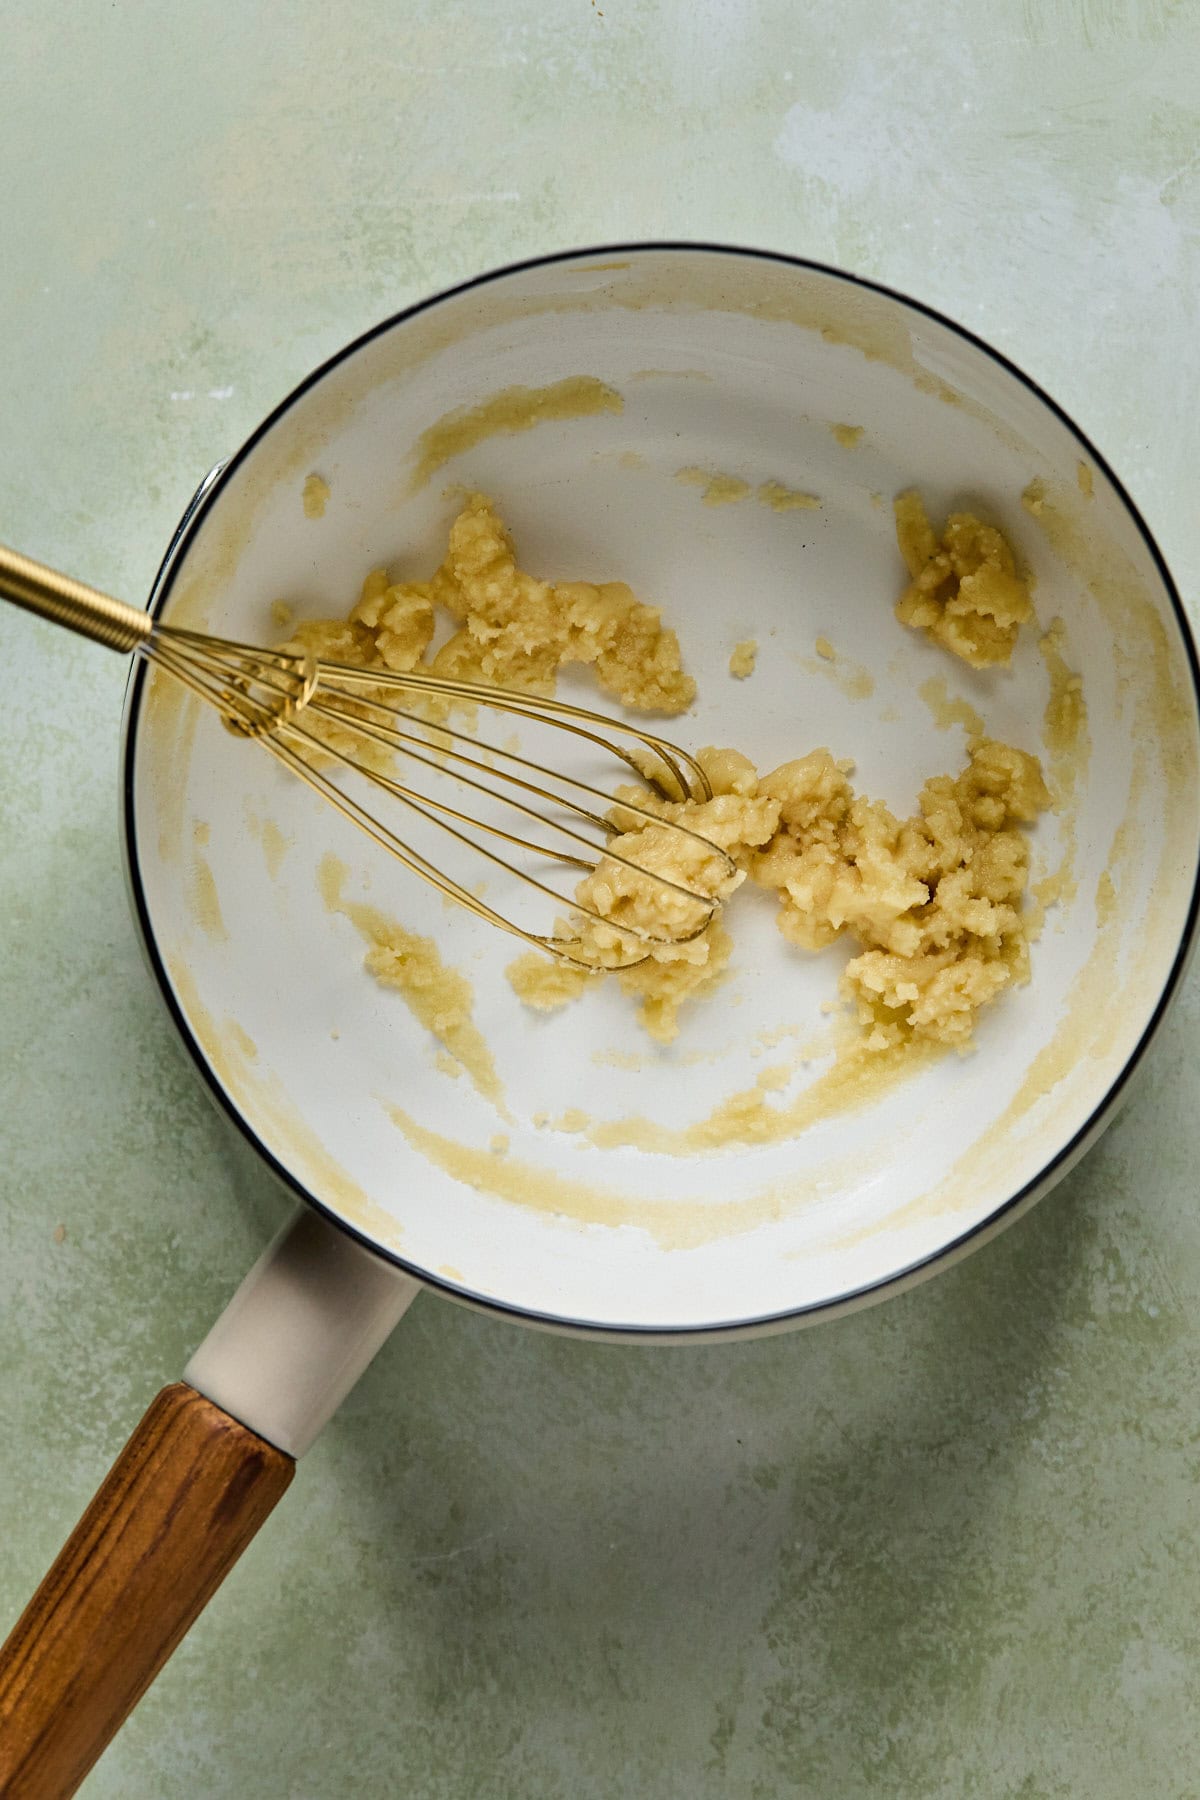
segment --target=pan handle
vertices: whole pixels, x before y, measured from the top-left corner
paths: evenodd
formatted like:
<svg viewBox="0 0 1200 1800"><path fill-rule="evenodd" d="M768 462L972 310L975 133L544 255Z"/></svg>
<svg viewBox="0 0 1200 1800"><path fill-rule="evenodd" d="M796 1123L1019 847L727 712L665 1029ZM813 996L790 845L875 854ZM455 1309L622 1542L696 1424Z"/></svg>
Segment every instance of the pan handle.
<svg viewBox="0 0 1200 1800"><path fill-rule="evenodd" d="M185 1370L185 1381L167 1387L156 1397L0 1652L0 1793L8 1800L63 1800L74 1791L290 1484L297 1456L303 1454L418 1292L419 1284L313 1213L302 1211L293 1218L255 1265Z"/></svg>
<svg viewBox="0 0 1200 1800"><path fill-rule="evenodd" d="M0 1652L0 1790L8 1800L54 1800L72 1794L287 1488L294 1472L294 1458L278 1451L184 1383L175 1383L156 1397Z"/></svg>

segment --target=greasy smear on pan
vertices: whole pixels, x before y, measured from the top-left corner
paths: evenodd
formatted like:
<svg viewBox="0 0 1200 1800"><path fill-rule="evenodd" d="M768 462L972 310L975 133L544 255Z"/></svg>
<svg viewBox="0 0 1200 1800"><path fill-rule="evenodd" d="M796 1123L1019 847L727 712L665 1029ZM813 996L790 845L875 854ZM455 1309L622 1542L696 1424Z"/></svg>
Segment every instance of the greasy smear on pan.
<svg viewBox="0 0 1200 1800"><path fill-rule="evenodd" d="M1141 908L1139 934L1133 938L1123 914L1127 893L1171 895L1190 888L1195 870L1180 861L1195 843L1198 776L1194 704L1182 658L1173 658L1163 618L1134 570L1115 545L1084 528L1078 494L1040 478L1028 485L1022 498L1050 545L1087 584L1113 641L1118 677L1118 704L1129 713L1134 760L1124 818L1114 834L1094 896L1095 941L1074 982L1056 1030L1028 1067L1020 1086L1003 1113L934 1190L879 1223L842 1239L836 1249L928 1217L959 1211L980 1182L998 1178L1009 1183L1014 1147L1026 1142L1035 1167L1057 1143L1063 1125L1078 1125L1080 1082L1089 1105L1094 1101L1096 1073L1112 1076L1143 1028L1146 999L1155 995L1178 943L1179 908L1162 905ZM1157 853L1150 850L1140 819L1162 812ZM1085 715L1072 744L1069 724L1062 738L1064 754L1079 753L1084 741Z"/></svg>
<svg viewBox="0 0 1200 1800"><path fill-rule="evenodd" d="M982 718L973 706L962 697L950 695L946 679L942 676L933 676L926 680L918 690L938 729L944 731L960 725L970 736L986 736L986 727Z"/></svg>
<svg viewBox="0 0 1200 1800"><path fill-rule="evenodd" d="M590 1143L603 1150L631 1148L663 1155L696 1156L733 1145L762 1145L786 1141L826 1119L856 1111L880 1099L922 1069L932 1066L943 1052L939 1046L910 1038L881 1050L872 1050L858 1038L840 1045L829 1068L808 1082L798 1096L774 1103L769 1095L808 1067L804 1057L763 1072L753 1086L726 1097L704 1117L687 1126L674 1129L638 1116L596 1123L587 1133Z"/></svg>
<svg viewBox="0 0 1200 1800"><path fill-rule="evenodd" d="M702 504L713 506L727 505L753 497L761 504L776 512L819 509L822 501L816 496L772 479L754 485L750 480L738 475L690 465L678 469L675 479L683 484L700 488Z"/></svg>
<svg viewBox="0 0 1200 1800"><path fill-rule="evenodd" d="M715 506L735 503L747 497L752 491L751 484L740 477L689 465L677 471L676 479L682 483L699 487L704 505Z"/></svg>
<svg viewBox="0 0 1200 1800"><path fill-rule="evenodd" d="M215 943L228 941L229 934L222 912L218 890L211 866L198 844L193 850L189 899L189 906L192 918L208 938Z"/></svg>
<svg viewBox="0 0 1200 1800"><path fill-rule="evenodd" d="M276 1074L260 1069L257 1046L235 1019L216 1021L203 1005L193 976L181 959L168 959L168 974L192 1031L214 1074L257 1135L265 1141L271 1150L319 1199L387 1248L399 1248L404 1233L392 1214L379 1207L346 1172L299 1111Z"/></svg>
<svg viewBox="0 0 1200 1800"><path fill-rule="evenodd" d="M1032 884L1036 904L1043 910L1061 901L1073 899L1076 890L1075 865L1077 850L1077 797L1088 769L1092 747L1081 677L1067 665L1063 652L1065 636L1061 619L1056 618L1038 641L1039 652L1047 670L1050 690L1043 721L1043 743L1047 752L1046 777L1060 826L1060 854L1058 866Z"/></svg>
<svg viewBox="0 0 1200 1800"><path fill-rule="evenodd" d="M871 697L875 690L875 677L868 668L838 651L827 637L819 634L814 643L815 657L797 657L798 664L806 673L830 680L851 700L858 701Z"/></svg>
<svg viewBox="0 0 1200 1800"><path fill-rule="evenodd" d="M307 476L302 489L302 505L305 516L310 519L318 519L324 516L331 491L328 483L318 474L314 472Z"/></svg>
<svg viewBox="0 0 1200 1800"><path fill-rule="evenodd" d="M613 388L591 376L576 375L543 387L514 386L500 391L476 405L452 410L427 428L418 439L414 453L415 464L409 492L418 491L442 466L494 436L525 432L545 422L569 420L604 413L621 414L624 404L622 396Z"/></svg>
<svg viewBox="0 0 1200 1800"><path fill-rule="evenodd" d="M411 1147L456 1181L532 1212L553 1216L576 1225L638 1228L665 1250L694 1249L780 1220L799 1203L820 1198L837 1182L839 1171L823 1170L819 1179L766 1188L741 1200L687 1198L659 1200L640 1194L630 1196L483 1148L475 1148L428 1129L399 1107L388 1107L389 1115Z"/></svg>
<svg viewBox="0 0 1200 1800"><path fill-rule="evenodd" d="M350 872L345 864L329 852L322 858L318 872L318 884L327 909L346 917L369 945L363 964L379 983L398 992L421 1025L428 1030L463 1069L481 1095L500 1110L504 1108L504 1092L490 1049L473 1020L473 990L465 974L443 962L433 939L417 934L369 904L347 898L343 890Z"/></svg>

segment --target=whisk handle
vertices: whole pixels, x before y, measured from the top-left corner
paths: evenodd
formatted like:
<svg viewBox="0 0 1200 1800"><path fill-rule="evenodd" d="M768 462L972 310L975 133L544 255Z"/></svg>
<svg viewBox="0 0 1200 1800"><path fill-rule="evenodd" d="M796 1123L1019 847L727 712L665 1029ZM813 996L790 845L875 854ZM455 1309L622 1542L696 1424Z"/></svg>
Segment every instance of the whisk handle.
<svg viewBox="0 0 1200 1800"><path fill-rule="evenodd" d="M0 596L14 604L116 650L129 653L151 636L153 622L144 611L95 589L0 544Z"/></svg>

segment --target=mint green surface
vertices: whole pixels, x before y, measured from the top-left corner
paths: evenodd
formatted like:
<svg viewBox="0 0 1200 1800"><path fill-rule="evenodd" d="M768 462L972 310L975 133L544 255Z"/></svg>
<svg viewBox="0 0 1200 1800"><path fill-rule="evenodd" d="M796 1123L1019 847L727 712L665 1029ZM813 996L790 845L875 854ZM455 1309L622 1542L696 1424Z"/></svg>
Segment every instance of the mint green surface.
<svg viewBox="0 0 1200 1800"><path fill-rule="evenodd" d="M304 1465L285 1503L84 1788L91 1800L632 1797L1179 1796L1200 1793L1200 1205L1200 1018L1190 985L1120 1122L1033 1217L962 1266L887 1306L799 1335L725 1348L648 1350L567 1343L421 1299ZM781 0L471 0L294 0L289 6L7 0L0 34L0 537L138 601L193 485L321 357L405 301L497 262L569 244L666 234L754 242L836 261L911 291L979 330L1049 387L1122 471L1188 595L1199 593L1200 15L1177 0L1011 0L803 5ZM116 830L120 661L0 610L0 1629L15 1616L151 1394L177 1373L288 1204L215 1114L183 1060L139 957L124 898Z"/></svg>

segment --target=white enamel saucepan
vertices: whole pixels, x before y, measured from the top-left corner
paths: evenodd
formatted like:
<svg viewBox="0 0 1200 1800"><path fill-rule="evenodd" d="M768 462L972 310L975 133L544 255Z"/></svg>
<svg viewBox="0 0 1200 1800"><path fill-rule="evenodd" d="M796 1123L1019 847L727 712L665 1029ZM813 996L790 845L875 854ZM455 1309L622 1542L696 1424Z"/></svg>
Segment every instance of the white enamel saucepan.
<svg viewBox="0 0 1200 1800"><path fill-rule="evenodd" d="M909 812L926 777L961 767L970 707L993 734L1043 755L1062 806L1034 829L1035 875L1061 888L1033 951L1033 979L982 1017L972 1055L946 1057L872 1093L831 1075L840 945L816 956L787 948L763 894L737 896L731 973L666 1048L641 1036L629 1001L608 984L555 1017L522 1010L504 979L508 943L416 882L256 749L142 666L130 682L125 741L125 831L132 902L151 966L186 1047L224 1110L303 1202L185 1370L148 1413L0 1660L0 1785L8 1796L70 1792L288 1483L293 1466L422 1285L548 1328L662 1341L796 1325L898 1290L982 1242L1058 1180L1105 1124L1177 987L1194 931L1199 834L1196 658L1177 593L1148 532L1113 473L1061 411L1002 357L925 308L835 271L752 252L666 245L562 255L479 279L386 322L314 373L203 488L177 535L152 599L163 619L254 642L279 637L270 604L283 597L303 616L346 612L373 566L418 579L437 566L462 487L489 492L513 531L522 566L549 578L627 581L676 626L700 695L668 731L689 746L732 743L765 768L822 744L855 761L857 788ZM1000 524L1033 574L1040 628L1062 619L1058 655L1084 683L1087 737L1057 758L1042 740L1055 663L1028 628L1010 670L977 675L893 619L902 582L890 501L916 485L936 518L965 505ZM443 960L469 977L479 1041L462 1066L363 970L365 904L436 940ZM730 1139L725 1101L754 1091L761 1141ZM735 641L758 641L757 671L742 682L727 667ZM324 514L307 517L300 492L312 472L329 484ZM604 705L584 681L559 690Z"/></svg>

